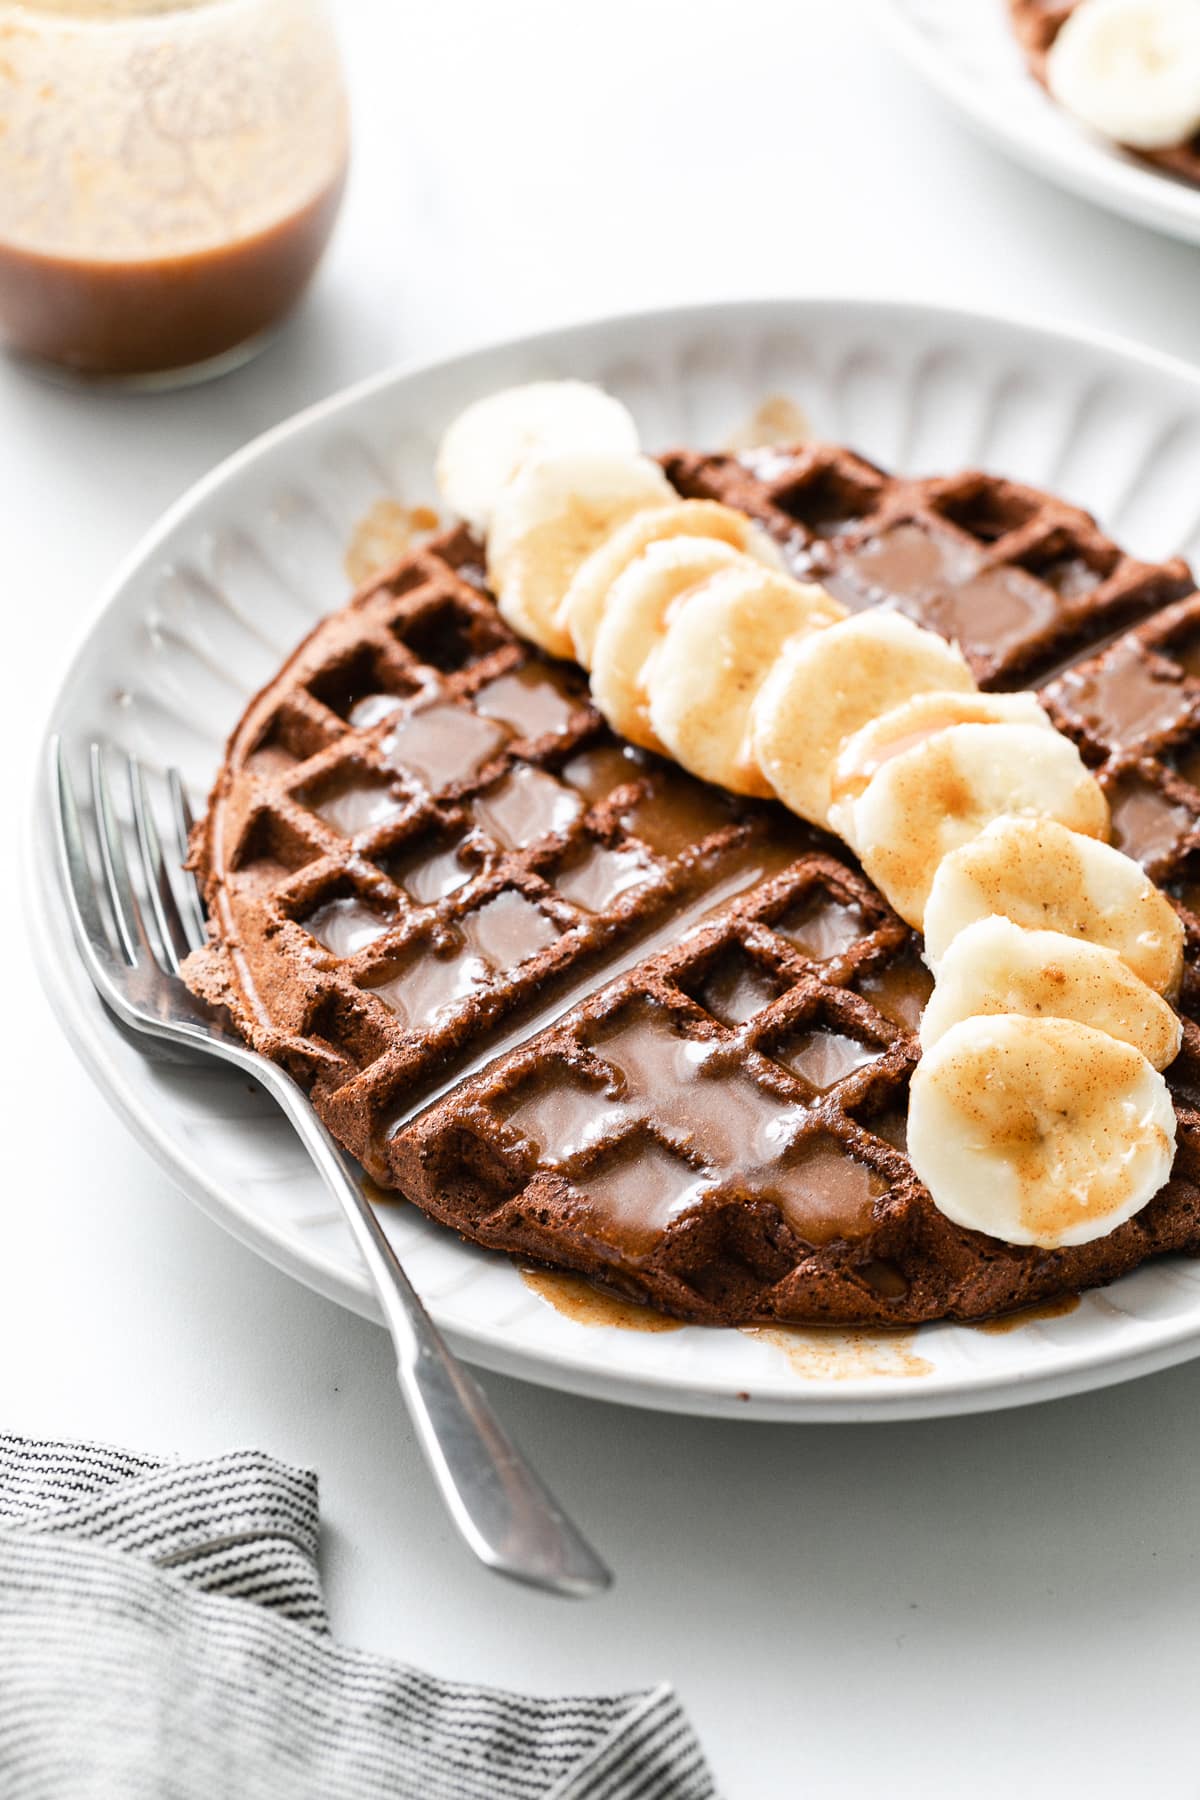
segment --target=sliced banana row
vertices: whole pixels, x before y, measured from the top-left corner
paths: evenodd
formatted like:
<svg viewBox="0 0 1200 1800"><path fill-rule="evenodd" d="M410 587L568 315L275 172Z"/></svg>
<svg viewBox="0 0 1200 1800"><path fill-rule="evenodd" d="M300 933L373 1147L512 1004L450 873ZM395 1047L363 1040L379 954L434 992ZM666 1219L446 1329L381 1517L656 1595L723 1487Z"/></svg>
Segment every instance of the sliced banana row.
<svg viewBox="0 0 1200 1800"><path fill-rule="evenodd" d="M955 1221L1016 1243L1052 1248L1080 1244L1106 1235L1141 1210L1169 1178L1175 1150L1175 1113L1162 1073L1181 1048L1181 1022L1163 997L1176 993L1182 973L1183 936L1181 920L1137 864L1108 845L1049 819L1000 818L944 858L935 875L925 912L925 955L937 979L921 1025L922 1056L910 1088L908 1149L939 1210Z"/></svg>
<svg viewBox="0 0 1200 1800"><path fill-rule="evenodd" d="M786 645L825 633L844 616L842 607L820 587L801 584L781 574L747 568L744 561L709 578L673 614L643 669L651 728L671 755L695 775L748 795L772 797L775 792L760 763L753 738L752 717L757 694Z"/></svg>
<svg viewBox="0 0 1200 1800"><path fill-rule="evenodd" d="M605 537L574 572L554 615L554 628L567 656L573 655L587 671L593 668L597 632L612 589L619 577L651 546L679 537L724 542L771 569L781 569L780 556L772 541L743 514L714 501L677 501L673 504L656 506L635 514Z"/></svg>
<svg viewBox="0 0 1200 1800"><path fill-rule="evenodd" d="M925 914L925 958L937 977L956 937L978 919L999 915L1028 930L1047 930L1114 950L1138 978L1160 995L1176 995L1182 978L1184 937L1181 919L1137 863L1107 844L1082 836L1050 820L1005 818L998 819L942 861L934 879Z"/></svg>
<svg viewBox="0 0 1200 1800"><path fill-rule="evenodd" d="M1115 950L1052 930L1023 928L1001 914L978 918L955 937L940 965L934 990L921 1019L920 1044L926 1053L952 1029L967 1020L1012 1013L1032 1020L1050 1017L1078 1021L1140 1051L1156 1070L1165 1069L1179 1053L1182 1031L1180 1019L1168 1002L1137 976Z"/></svg>
<svg viewBox="0 0 1200 1800"><path fill-rule="evenodd" d="M522 420L519 389L494 396L463 413L446 434L438 460L438 479L449 502L487 532L487 573L502 615L514 630L557 657L572 657L591 672L594 701L617 732L641 747L670 754L691 772L741 793L766 796L775 791L755 758L750 713L758 690L786 642L844 620L845 610L821 588L798 582L785 572L777 546L748 516L716 502L680 500L656 463L638 453L632 420L605 394L603 408L585 401L582 383L534 384L530 416ZM561 411L552 405L556 384L563 390Z"/></svg>
<svg viewBox="0 0 1200 1800"><path fill-rule="evenodd" d="M789 808L814 824L829 828L836 761L848 740L881 715L923 691L973 693L976 684L959 649L897 614L871 611L853 616L819 637L800 638L786 646L755 702L752 730L756 755L774 790Z"/></svg>
<svg viewBox="0 0 1200 1800"><path fill-rule="evenodd" d="M562 597L582 564L619 525L639 514L674 502L676 495L656 462L632 452L579 450L537 456L520 464L492 502L487 540L487 573L502 615L514 630L558 657L574 654L572 640L557 618Z"/></svg>
<svg viewBox="0 0 1200 1800"><path fill-rule="evenodd" d="M596 705L617 732L645 748L661 752L664 747L650 724L647 668L667 634L673 611L713 576L744 564L746 559L727 542L704 538L672 537L661 543L651 543L612 584L595 637L590 689Z"/></svg>
<svg viewBox="0 0 1200 1800"><path fill-rule="evenodd" d="M488 395L463 409L444 434L436 460L436 482L447 505L478 532L490 530L496 501L523 466L532 461L575 450L633 456L639 449L638 431L631 414L620 402L596 386L577 380L535 382Z"/></svg>
<svg viewBox="0 0 1200 1800"><path fill-rule="evenodd" d="M967 1019L950 1027L919 1063L912 1080L908 1125L908 1154L940 1211L957 1224L1016 1244L1055 1248L1081 1244L1106 1235L1135 1215L1168 1179L1174 1155L1176 1117L1165 1082L1139 1050L1095 1027L1069 1019L1002 1013Z"/></svg>
<svg viewBox="0 0 1200 1800"><path fill-rule="evenodd" d="M776 796L803 818L840 834L902 917L923 932L936 985L921 1027L923 1055L910 1087L909 1148L912 1163L947 1218L1010 1242L1056 1247L1103 1236L1140 1209L1170 1176L1175 1114L1160 1072L1179 1052L1180 1022L1166 1000L1181 979L1183 932L1178 916L1137 865L1107 845L1108 803L1073 744L1058 733L1032 694L980 694L959 648L892 611L848 615L826 591L787 575L772 543L745 515L711 501L681 501L655 463L639 454L632 421L612 399L574 383L545 384L524 416L517 389L467 410L446 435L437 467L446 498L488 529L487 568L502 614L519 634L590 669L594 701L620 735L740 794Z"/></svg>

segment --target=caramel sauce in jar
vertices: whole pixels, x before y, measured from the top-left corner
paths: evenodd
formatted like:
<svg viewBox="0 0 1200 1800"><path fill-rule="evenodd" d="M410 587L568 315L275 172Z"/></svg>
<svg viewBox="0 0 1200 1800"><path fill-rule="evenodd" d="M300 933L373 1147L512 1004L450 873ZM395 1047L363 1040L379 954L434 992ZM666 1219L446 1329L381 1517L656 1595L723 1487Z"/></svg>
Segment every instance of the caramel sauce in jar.
<svg viewBox="0 0 1200 1800"><path fill-rule="evenodd" d="M339 208L349 154L346 108L333 32L319 0L28 0L0 6L0 339L17 352L86 377L137 380L186 378L243 359L295 304L317 265Z"/></svg>

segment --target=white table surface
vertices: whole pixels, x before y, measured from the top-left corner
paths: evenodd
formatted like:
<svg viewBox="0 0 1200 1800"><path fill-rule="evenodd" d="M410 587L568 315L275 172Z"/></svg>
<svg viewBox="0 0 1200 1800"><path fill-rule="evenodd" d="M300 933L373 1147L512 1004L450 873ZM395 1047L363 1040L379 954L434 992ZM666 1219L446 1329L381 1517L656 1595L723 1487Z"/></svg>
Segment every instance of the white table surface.
<svg viewBox="0 0 1200 1800"><path fill-rule="evenodd" d="M320 1471L326 1527L324 1561L336 1634L453 1676L544 1690L612 1689L672 1678L692 1711L729 1800L776 1795L1107 1795L1196 1793L1192 1723L1200 1632L1200 1365L1092 1396L974 1420L868 1427L776 1427L677 1419L582 1401L489 1377L497 1406L617 1569L616 1592L586 1607L555 1602L498 1582L474 1567L441 1516L395 1393L385 1335L275 1273L192 1209L131 1141L75 1063L19 950L6 982L7 1117L0 1292L0 1427L189 1453L256 1444ZM453 0L392 8L345 0L340 8L356 121L356 165L342 226L309 303L256 364L207 388L151 399L63 391L0 363L0 561L8 625L10 812L29 787L29 748L69 641L113 565L157 514L212 463L302 405L376 369L590 314L693 299L846 290L1009 308L1112 329L1200 361L1199 255L1057 193L965 134L890 53L864 0L612 0L587 12L558 0ZM23 933L12 879L0 899L9 940Z"/></svg>

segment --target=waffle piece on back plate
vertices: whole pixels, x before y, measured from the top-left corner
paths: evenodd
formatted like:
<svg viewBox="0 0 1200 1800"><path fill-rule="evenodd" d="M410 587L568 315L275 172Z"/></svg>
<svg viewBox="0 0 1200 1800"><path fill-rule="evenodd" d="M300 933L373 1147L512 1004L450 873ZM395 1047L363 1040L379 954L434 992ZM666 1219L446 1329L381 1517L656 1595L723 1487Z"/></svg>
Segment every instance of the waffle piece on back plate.
<svg viewBox="0 0 1200 1800"><path fill-rule="evenodd" d="M1043 86L1047 85L1047 57L1061 29L1080 0L1007 0L1014 30L1025 53L1031 72ZM1162 148L1129 150L1138 159L1192 183L1200 184L1200 131L1188 138Z"/></svg>
<svg viewBox="0 0 1200 1800"><path fill-rule="evenodd" d="M481 588L478 545L459 530L414 551L317 628L252 704L233 735L195 851L215 922L213 944L188 965L194 986L228 1005L249 1038L302 1076L323 1118L376 1179L478 1243L594 1277L681 1317L718 1325L762 1321L888 1323L983 1316L1113 1278L1156 1252L1200 1249L1200 1032L1186 1016L1184 1052L1170 1073L1181 1128L1173 1180L1129 1223L1083 1247L1022 1250L951 1224L930 1202L905 1156L907 1084L918 1055L915 1032L930 983L916 940L838 846L772 803L738 801L615 739L589 704L584 676L516 641ZM1034 684L1109 789L1120 846L1142 857L1179 903L1190 933L1184 1013L1200 1003L1200 602L1184 563L1142 564L1123 555L1084 513L1023 486L975 473L944 480L899 481L840 448L813 446L729 456L671 453L663 465L680 493L724 500L765 523L799 571L811 571L852 608L888 602L961 643L984 687Z"/></svg>

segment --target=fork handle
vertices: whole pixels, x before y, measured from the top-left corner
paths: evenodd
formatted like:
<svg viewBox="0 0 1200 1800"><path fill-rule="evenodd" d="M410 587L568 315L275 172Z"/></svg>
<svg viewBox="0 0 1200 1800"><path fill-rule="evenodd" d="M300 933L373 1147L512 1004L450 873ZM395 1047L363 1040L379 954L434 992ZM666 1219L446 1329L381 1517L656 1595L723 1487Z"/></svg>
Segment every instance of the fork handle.
<svg viewBox="0 0 1200 1800"><path fill-rule="evenodd" d="M259 1075L287 1115L345 1215L376 1290L397 1355L397 1374L424 1453L455 1526L478 1558L490 1568L545 1590L581 1598L610 1586L612 1575L504 1431L480 1387L444 1341L405 1273L362 1187L354 1166L314 1112L309 1099L285 1071L272 1064Z"/></svg>

